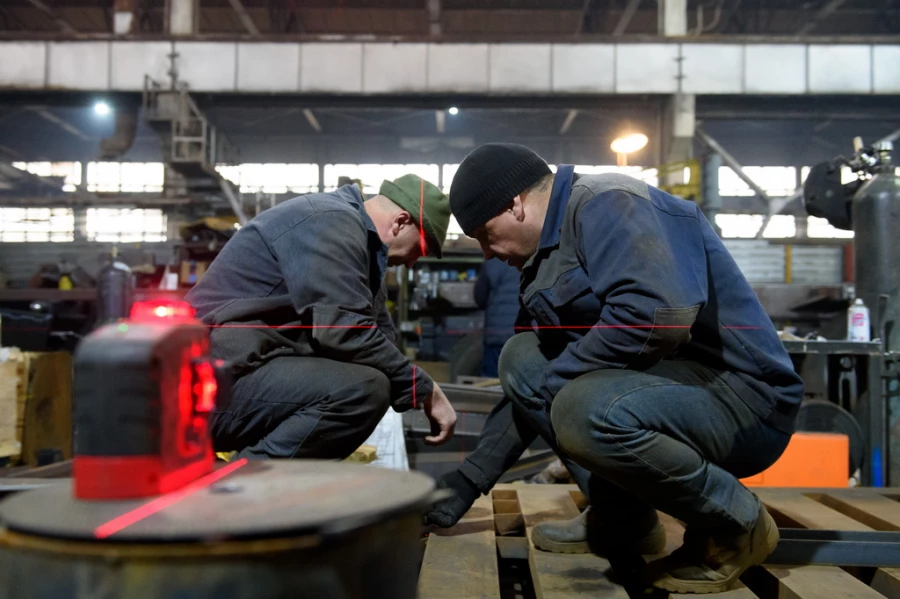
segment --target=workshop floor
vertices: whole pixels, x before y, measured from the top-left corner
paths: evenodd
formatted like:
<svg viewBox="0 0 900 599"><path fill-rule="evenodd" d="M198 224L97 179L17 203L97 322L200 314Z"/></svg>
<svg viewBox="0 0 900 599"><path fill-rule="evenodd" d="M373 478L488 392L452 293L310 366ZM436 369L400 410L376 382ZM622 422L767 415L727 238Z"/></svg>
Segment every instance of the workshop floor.
<svg viewBox="0 0 900 599"><path fill-rule="evenodd" d="M463 520L451 529L435 531L428 537L419 583L419 599L497 598L538 599L627 599L629 595L625 588L608 577L609 562L594 555L559 555L534 550L529 540L531 527L543 521L567 519L578 514L585 500L574 485L498 485L489 496L480 498ZM755 490L782 528L793 528L853 531L900 531L900 489L787 489L765 488ZM742 579L741 587L725 593L708 596L732 599L833 599L842 598L877 599L900 599L900 569L823 566L814 565L794 566L766 565L749 570ZM668 533L667 554L679 546L683 532L682 524L663 514L662 519Z"/></svg>

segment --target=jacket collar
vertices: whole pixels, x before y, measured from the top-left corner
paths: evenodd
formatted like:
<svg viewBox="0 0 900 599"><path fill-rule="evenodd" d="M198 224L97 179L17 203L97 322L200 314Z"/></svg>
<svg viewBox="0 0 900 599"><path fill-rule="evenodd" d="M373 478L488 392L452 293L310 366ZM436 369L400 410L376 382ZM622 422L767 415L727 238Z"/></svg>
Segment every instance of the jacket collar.
<svg viewBox="0 0 900 599"><path fill-rule="evenodd" d="M383 278L387 268L388 252L387 246L382 242L374 223L365 210L364 199L357 185L350 184L340 188L337 192L347 192L342 194L360 213L368 233L368 245L375 258L378 269L377 280L380 282Z"/></svg>
<svg viewBox="0 0 900 599"><path fill-rule="evenodd" d="M543 225L539 245L539 249L551 248L559 244L561 229L573 182L574 170L574 165L558 165L554 179L546 215Z"/></svg>

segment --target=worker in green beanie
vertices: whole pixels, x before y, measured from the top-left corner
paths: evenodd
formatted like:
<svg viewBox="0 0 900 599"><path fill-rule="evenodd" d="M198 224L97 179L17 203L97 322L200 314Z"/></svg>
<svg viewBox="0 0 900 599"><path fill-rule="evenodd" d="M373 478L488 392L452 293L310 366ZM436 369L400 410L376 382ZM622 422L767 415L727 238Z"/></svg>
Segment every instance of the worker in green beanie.
<svg viewBox="0 0 900 599"><path fill-rule="evenodd" d="M216 408L210 424L215 450L253 459L280 458L345 459L367 439L390 406L399 411L422 408L434 431L425 441L438 445L451 439L457 416L442 390L423 370L416 368L396 346L392 320L387 310L383 280L387 266L412 265L424 255L440 257L450 218L449 198L438 187L410 173L392 181L384 181L377 196L365 200L358 185L347 184L330 193L311 194L285 201L262 213L236 232L187 296L200 319L211 328L211 354L230 363L235 380L230 404Z"/></svg>

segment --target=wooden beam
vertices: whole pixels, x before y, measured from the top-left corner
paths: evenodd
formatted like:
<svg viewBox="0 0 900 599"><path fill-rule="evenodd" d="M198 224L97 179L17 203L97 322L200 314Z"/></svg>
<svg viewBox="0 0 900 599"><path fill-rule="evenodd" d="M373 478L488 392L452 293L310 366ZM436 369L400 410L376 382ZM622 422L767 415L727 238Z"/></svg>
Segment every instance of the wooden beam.
<svg viewBox="0 0 900 599"><path fill-rule="evenodd" d="M240 0L229 0L230 5L247 31L249 33L254 36L260 36L260 31L248 13Z"/></svg>
<svg viewBox="0 0 900 599"><path fill-rule="evenodd" d="M642 0L629 0L629 1L620 18L613 32L613 36L619 36L623 35L634 16L641 1Z"/></svg>
<svg viewBox="0 0 900 599"><path fill-rule="evenodd" d="M805 35L811 31L823 20L832 14L846 2L846 0L829 0L813 17L798 30L797 35Z"/></svg>
<svg viewBox="0 0 900 599"><path fill-rule="evenodd" d="M422 599L456 599L460 597L469 597L483 599L500 599L497 548L494 533L494 517L491 496L479 497L467 514L453 527L446 529L435 528L430 534L427 542L418 583L418 596Z"/></svg>
<svg viewBox="0 0 900 599"><path fill-rule="evenodd" d="M63 31L67 33L77 33L77 30L73 27L64 19L58 15L56 11L41 0L28 0L29 3L42 12L48 17Z"/></svg>

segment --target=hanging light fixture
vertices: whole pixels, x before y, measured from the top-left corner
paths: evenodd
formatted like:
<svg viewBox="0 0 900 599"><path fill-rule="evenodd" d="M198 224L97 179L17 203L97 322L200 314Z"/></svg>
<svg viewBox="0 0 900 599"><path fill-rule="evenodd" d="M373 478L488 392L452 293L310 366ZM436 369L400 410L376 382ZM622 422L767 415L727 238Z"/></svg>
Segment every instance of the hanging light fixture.
<svg viewBox="0 0 900 599"><path fill-rule="evenodd" d="M611 150L617 154L617 162L618 166L627 166L627 155L637 152L644 148L648 143L649 139L644 133L629 131L614 139L610 145Z"/></svg>

